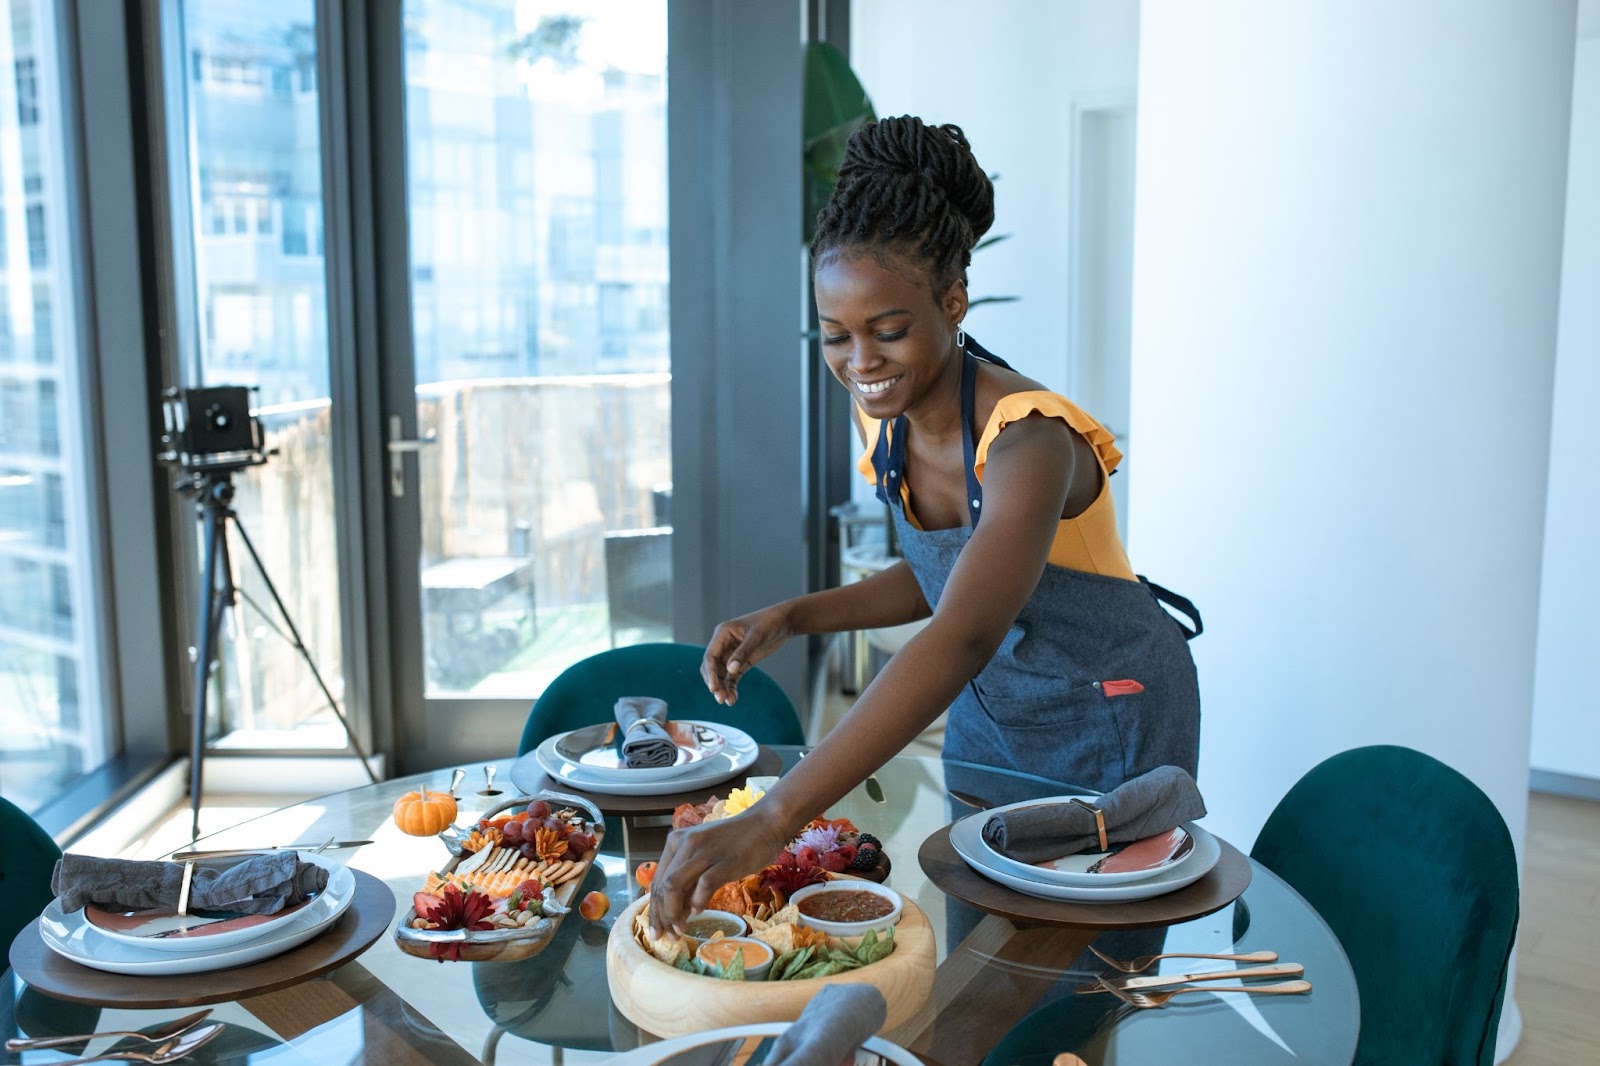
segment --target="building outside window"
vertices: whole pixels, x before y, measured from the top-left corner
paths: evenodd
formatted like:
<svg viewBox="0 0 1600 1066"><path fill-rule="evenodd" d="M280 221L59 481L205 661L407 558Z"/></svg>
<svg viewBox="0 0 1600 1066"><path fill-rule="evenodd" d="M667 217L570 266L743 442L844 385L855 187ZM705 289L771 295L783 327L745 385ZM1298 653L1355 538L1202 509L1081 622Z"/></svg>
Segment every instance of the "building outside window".
<svg viewBox="0 0 1600 1066"><path fill-rule="evenodd" d="M67 238L74 183L65 172L64 144L69 130L62 106L58 13L52 0L8 0L0 4L0 68L14 71L14 78L0 78L0 341L0 794L32 813L102 765L115 747L115 730L104 690L99 613L94 610L99 558L88 520L95 479L85 446L85 393L73 317L82 294L74 282L75 256Z"/></svg>

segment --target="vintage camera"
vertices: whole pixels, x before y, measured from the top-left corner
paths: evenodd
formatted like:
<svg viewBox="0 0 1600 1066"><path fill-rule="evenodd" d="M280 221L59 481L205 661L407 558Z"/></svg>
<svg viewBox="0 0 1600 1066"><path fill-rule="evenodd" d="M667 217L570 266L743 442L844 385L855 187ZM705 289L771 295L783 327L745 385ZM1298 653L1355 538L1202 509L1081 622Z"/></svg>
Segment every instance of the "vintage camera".
<svg viewBox="0 0 1600 1066"><path fill-rule="evenodd" d="M252 410L252 388L241 386L217 386L201 388L167 390L163 400L164 430L158 459L191 472L202 473L235 470L267 462L262 423Z"/></svg>

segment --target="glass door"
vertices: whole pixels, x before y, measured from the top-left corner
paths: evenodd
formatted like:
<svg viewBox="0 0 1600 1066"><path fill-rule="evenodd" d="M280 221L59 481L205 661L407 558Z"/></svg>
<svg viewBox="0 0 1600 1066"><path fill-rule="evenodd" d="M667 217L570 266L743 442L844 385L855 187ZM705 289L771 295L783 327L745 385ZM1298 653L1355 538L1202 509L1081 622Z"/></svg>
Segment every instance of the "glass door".
<svg viewBox="0 0 1600 1066"><path fill-rule="evenodd" d="M229 750L308 752L346 751L346 733L306 660L307 652L336 699L344 700L346 669L341 589L333 452L340 417L331 400L326 258L324 249L323 138L319 96L317 4L312 0L169 0L163 7L163 72L167 95L181 387L245 386L263 423L269 460L234 475L236 523L225 524L238 596L224 618L208 707L210 746ZM198 644L199 537L195 538L188 641ZM274 604L268 581L280 595L305 646L303 654ZM242 530L261 557L257 568L239 535Z"/></svg>
<svg viewBox="0 0 1600 1066"><path fill-rule="evenodd" d="M414 640L396 629L396 689L424 687L422 719L401 728L401 753L426 745L434 761L451 745L440 719L463 725L487 715L500 742L519 733L530 703L564 667L597 651L643 640L672 639L672 486L668 271L666 100L667 5L665 0L406 0L403 8L404 182L410 353L386 351L385 494L393 524L404 529L394 579L415 558L421 661L404 658Z"/></svg>

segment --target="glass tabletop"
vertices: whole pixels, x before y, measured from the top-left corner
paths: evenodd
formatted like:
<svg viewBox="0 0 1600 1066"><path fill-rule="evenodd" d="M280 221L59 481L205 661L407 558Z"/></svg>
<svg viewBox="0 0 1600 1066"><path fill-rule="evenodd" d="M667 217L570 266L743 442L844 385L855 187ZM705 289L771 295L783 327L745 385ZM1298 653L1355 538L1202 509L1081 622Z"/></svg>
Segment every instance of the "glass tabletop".
<svg viewBox="0 0 1600 1066"><path fill-rule="evenodd" d="M893 865L888 883L925 910L935 934L938 961L934 1016L891 1035L927 1060L946 1065L980 1061L1017 1022L1007 1062L1028 1063L1016 1041L1023 1031L1046 1033L1033 1061L1048 1063L1058 1051L1076 1051L1087 1063L1125 1066L1207 1060L1200 1048L1226 1049L1226 1062L1241 1064L1349 1064L1360 1028L1355 978L1335 937L1311 907L1276 876L1254 863L1252 884L1237 902L1204 918L1160 929L1102 933L1093 945L1116 959L1163 952L1242 953L1267 949L1302 965L1315 990L1307 996L1185 995L1161 1010L1134 1010L1105 995L1075 994L1108 968L1082 949L1089 938L1047 929L1021 929L948 898L928 881L916 858L928 834L977 808L1074 791L1043 779L929 757L897 756L828 812L880 838ZM634 819L608 842L579 891L604 890L613 904L600 923L570 915L542 953L519 962L435 962L403 953L387 933L350 965L293 989L215 1007L215 1019L230 1023L223 1037L183 1061L190 1063L512 1063L597 1062L652 1042L621 1014L606 991L605 949L611 921L641 892L631 874L638 862L656 858L667 830L659 819ZM402 914L426 874L450 858L439 839L405 836L389 820L396 798L419 787L448 788L449 768L297 803L205 838L204 847L250 847L295 841L371 838L373 845L338 853L339 860L386 881ZM101 1009L57 1001L33 992L8 970L0 997L0 1033L39 1036L147 1027L188 1012ZM499 795L480 796L485 780L477 767L460 788L460 825L516 796L507 759L496 764ZM983 1017L967 1016L959 988L985 990ZM1182 972L1226 965L1167 960L1150 972ZM32 1050L0 1062L50 1063L68 1056ZM777 747L786 771L802 749ZM704 790L725 796L727 785ZM113 1041L91 1044L93 1054Z"/></svg>

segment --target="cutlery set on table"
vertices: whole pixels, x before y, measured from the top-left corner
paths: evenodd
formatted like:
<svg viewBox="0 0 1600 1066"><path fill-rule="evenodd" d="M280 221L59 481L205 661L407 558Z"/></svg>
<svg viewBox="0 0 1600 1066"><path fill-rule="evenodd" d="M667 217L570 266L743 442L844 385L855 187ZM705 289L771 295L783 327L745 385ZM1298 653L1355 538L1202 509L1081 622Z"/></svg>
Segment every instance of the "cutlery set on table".
<svg viewBox="0 0 1600 1066"><path fill-rule="evenodd" d="M207 1009L143 1030L120 1030L46 1038L14 1039L6 1041L6 1050L12 1052L61 1048L80 1044L87 1045L91 1040L114 1037L124 1038L118 1044L96 1055L56 1062L51 1066L78 1066L85 1063L111 1061L126 1061L150 1063L170 1063L180 1060L217 1037L227 1027L221 1023L201 1024L213 1013Z"/></svg>
<svg viewBox="0 0 1600 1066"><path fill-rule="evenodd" d="M1093 984L1076 989L1078 995L1107 993L1135 1008L1159 1008L1181 994L1200 992L1275 995L1309 993L1312 987L1311 983L1302 979L1303 967L1300 963L1277 963L1277 953L1269 951L1235 954L1170 953L1142 956L1127 961L1112 959L1091 946L1089 950L1117 973L1097 977ZM1276 964L1190 972L1144 975L1145 971L1163 959L1193 959ZM1211 982L1266 977L1297 978L1273 983L1220 985Z"/></svg>

